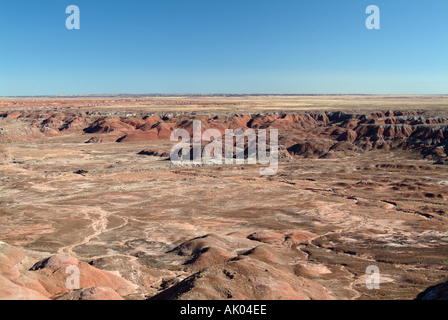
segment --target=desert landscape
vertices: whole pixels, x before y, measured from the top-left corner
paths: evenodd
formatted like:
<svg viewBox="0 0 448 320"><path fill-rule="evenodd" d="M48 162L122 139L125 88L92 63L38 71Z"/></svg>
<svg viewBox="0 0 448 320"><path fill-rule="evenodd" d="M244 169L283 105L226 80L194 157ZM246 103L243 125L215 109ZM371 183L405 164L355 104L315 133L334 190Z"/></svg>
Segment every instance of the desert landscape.
<svg viewBox="0 0 448 320"><path fill-rule="evenodd" d="M63 300L323 300L448 299L448 128L448 96L334 95L224 95L156 95L0 97L0 299ZM169 141L172 131L185 128L191 135L193 121L200 121L203 130L212 128L224 133L226 129L278 129L279 161L277 174L269 176L260 175L261 164L174 165L170 160L170 151L177 141ZM380 273L379 289L369 289L366 285L368 266L377 266ZM80 277L79 289L67 289L67 266L77 266Z"/></svg>

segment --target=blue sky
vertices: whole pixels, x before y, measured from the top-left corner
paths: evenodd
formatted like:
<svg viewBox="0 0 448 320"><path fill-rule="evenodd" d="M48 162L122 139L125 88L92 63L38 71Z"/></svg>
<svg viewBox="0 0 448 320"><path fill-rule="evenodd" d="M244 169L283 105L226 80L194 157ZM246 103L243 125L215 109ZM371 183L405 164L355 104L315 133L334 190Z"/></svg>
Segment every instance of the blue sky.
<svg viewBox="0 0 448 320"><path fill-rule="evenodd" d="M215 93L366 94L448 94L448 0L368 0L144 0L1 0L0 5L0 96L130 93ZM80 10L80 30L68 30L65 25L66 17L65 8L70 5L77 5ZM374 4L380 8L380 30L368 30L365 25L367 6Z"/></svg>

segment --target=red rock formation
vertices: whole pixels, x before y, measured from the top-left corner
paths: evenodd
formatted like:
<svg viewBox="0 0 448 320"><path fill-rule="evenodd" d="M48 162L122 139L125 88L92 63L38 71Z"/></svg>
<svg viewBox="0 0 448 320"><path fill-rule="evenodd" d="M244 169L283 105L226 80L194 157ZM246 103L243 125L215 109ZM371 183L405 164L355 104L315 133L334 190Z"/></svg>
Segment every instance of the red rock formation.
<svg viewBox="0 0 448 320"><path fill-rule="evenodd" d="M14 284L14 283L0 275L0 300L49 300L49 298L35 291L19 285Z"/></svg>
<svg viewBox="0 0 448 320"><path fill-rule="evenodd" d="M323 287L313 281L276 268L267 263L254 259L248 258L243 260L232 261L207 268L191 276L174 286L151 298L151 300L170 300L174 299L183 300L194 299L196 300L207 299L275 300L327 300L331 299Z"/></svg>
<svg viewBox="0 0 448 320"><path fill-rule="evenodd" d="M121 134L117 133L110 133L108 134L102 134L94 136L87 141L85 142L88 143L107 143L116 142L121 136Z"/></svg>
<svg viewBox="0 0 448 320"><path fill-rule="evenodd" d="M114 290L121 295L127 295L134 291L134 286L116 275L106 271L99 270L83 262L79 262L75 259L59 255L56 255L36 263L27 275L29 277L33 279L37 279L47 292L52 296L67 292L69 291L66 286L66 280L68 276L66 272L66 267L69 265L73 265L79 267L80 279L80 287L94 287L99 286L108 287Z"/></svg>
<svg viewBox="0 0 448 320"><path fill-rule="evenodd" d="M364 150L375 148L408 150L415 149L421 151L422 157L438 157L438 153L431 150L446 143L448 119L441 117L427 117L408 112L395 112L389 111L365 115L349 114L340 112L283 114L223 115L204 115L200 116L187 114L177 115L118 117L106 117L92 118L86 114L74 113L69 114L57 113L50 115L29 114L16 112L15 116L19 116L24 119L34 119L38 121L29 126L25 125L21 130L6 131L0 132L0 141L16 141L61 135L66 132L81 131L96 135L87 139L87 143L104 143L117 141L123 143L162 140L169 140L173 129L185 129L193 136L193 121L201 121L201 133L208 129L216 129L223 135L226 129L239 129L246 130L250 128L256 131L260 129L277 129L279 133L279 142L297 157L319 157L330 158L350 155L350 153L343 154L331 149L334 144L343 141L349 142ZM15 113L11 112L3 115L5 118Z"/></svg>
<svg viewBox="0 0 448 320"><path fill-rule="evenodd" d="M357 136L357 133L354 131L350 129L348 129L348 130L339 136L337 140L340 141L347 141L352 143L356 140Z"/></svg>
<svg viewBox="0 0 448 320"><path fill-rule="evenodd" d="M61 131L78 132L82 132L90 122L85 118L81 116L76 116L73 120L73 118L64 119L64 123L60 128L59 130Z"/></svg>
<svg viewBox="0 0 448 320"><path fill-rule="evenodd" d="M257 241L265 243L275 243L282 244L284 240L284 236L275 232L271 231L263 230L252 234L248 236L248 239Z"/></svg>
<svg viewBox="0 0 448 320"><path fill-rule="evenodd" d="M166 123L160 122L152 126L151 130L157 129L157 135L160 140L164 140L168 139L169 140L171 136L171 132L170 125Z"/></svg>
<svg viewBox="0 0 448 320"><path fill-rule="evenodd" d="M261 230L249 235L237 232L224 236L210 234L187 241L169 252L188 258L184 264L185 268L196 273L153 297L152 300L167 299L247 299L251 300L288 299L300 300L305 299L331 299L326 290L314 281L306 279L301 276L310 271L306 268L296 268L289 263L297 260L301 254L297 251L291 251L291 246L309 240L312 235L308 233L295 232L282 234L273 231Z"/></svg>
<svg viewBox="0 0 448 320"><path fill-rule="evenodd" d="M300 156L307 158L320 157L326 154L335 143L331 140L312 140L308 141L304 141L296 144L292 146L287 149L290 154Z"/></svg>

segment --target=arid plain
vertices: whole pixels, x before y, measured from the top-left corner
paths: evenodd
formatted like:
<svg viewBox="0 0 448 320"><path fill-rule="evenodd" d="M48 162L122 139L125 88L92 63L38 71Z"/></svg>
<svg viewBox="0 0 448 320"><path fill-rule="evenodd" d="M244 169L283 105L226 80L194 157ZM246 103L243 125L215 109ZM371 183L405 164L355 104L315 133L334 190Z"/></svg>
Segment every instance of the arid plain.
<svg viewBox="0 0 448 320"><path fill-rule="evenodd" d="M448 96L394 96L344 95L307 96L289 95L119 95L111 96L0 98L0 299L153 299L430 299L447 298L448 260ZM168 154L176 142L170 141L171 131L181 128L191 131L193 121L201 121L203 130L213 128L222 132L226 129L277 129L279 134L279 167L276 175L260 176L261 165L172 165ZM75 264L80 270L80 289L68 291L66 268ZM380 289L366 288L366 267L376 265L380 272Z"/></svg>

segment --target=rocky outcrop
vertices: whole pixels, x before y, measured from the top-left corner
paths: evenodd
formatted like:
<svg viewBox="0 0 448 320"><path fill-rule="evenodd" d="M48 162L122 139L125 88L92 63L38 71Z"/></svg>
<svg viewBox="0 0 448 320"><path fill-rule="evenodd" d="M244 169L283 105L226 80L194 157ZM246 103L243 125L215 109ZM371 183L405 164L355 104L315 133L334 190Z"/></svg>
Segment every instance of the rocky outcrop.
<svg viewBox="0 0 448 320"><path fill-rule="evenodd" d="M448 281L446 281L442 283L428 288L423 292L419 294L415 300L448 300Z"/></svg>
<svg viewBox="0 0 448 320"><path fill-rule="evenodd" d="M289 300L325 300L331 298L324 288L314 281L302 276L308 271L306 267L297 268L290 263L301 256L297 251L292 252L290 248L294 244L304 243L310 239L311 234L296 232L281 234L273 231L261 230L248 235L235 233L224 236L210 234L187 241L169 252L186 258L184 265L186 270L195 272L194 274L151 298L153 300L177 299L181 300L196 299L230 299L269 300L274 299Z"/></svg>

